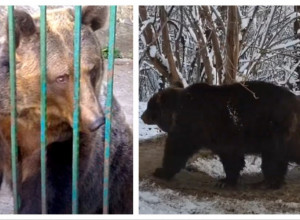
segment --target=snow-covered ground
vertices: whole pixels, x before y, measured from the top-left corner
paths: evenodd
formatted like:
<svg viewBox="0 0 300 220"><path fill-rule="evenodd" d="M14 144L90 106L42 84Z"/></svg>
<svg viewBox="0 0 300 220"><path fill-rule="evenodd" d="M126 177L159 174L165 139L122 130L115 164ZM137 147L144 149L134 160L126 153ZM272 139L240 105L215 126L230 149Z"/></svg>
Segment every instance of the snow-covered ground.
<svg viewBox="0 0 300 220"><path fill-rule="evenodd" d="M254 200L249 200L224 197L219 196L199 197L191 195L178 191L162 188L154 182L146 180L140 181L139 208L140 214L242 214L253 214L300 213L300 203L292 202L284 202L280 199L274 201L258 199ZM210 159L200 158L192 162L191 166L199 171L204 172L215 178L220 178L225 176L222 165L217 156ZM253 175L254 174L261 173L260 164L261 166L261 158L252 156L247 156L245 160L246 164L244 170L240 173ZM296 166L292 165L288 168L292 169Z"/></svg>
<svg viewBox="0 0 300 220"><path fill-rule="evenodd" d="M148 125L144 124L141 118L141 116L146 109L147 107L147 102L140 102L139 105L139 140L143 140L155 137L156 136L163 134L165 134L164 132L155 125Z"/></svg>
<svg viewBox="0 0 300 220"><path fill-rule="evenodd" d="M230 198L225 198L217 196L206 198L200 198L190 195L185 195L179 192L169 189L163 189L151 182L143 181L139 184L141 188L145 187L152 190L140 190L139 198L140 204L139 210L140 214L236 214L240 213L247 214L282 214L283 208L288 213L292 214L299 213L300 207L300 203L290 202L284 202L279 199L274 201L262 200L253 200L253 201Z"/></svg>
<svg viewBox="0 0 300 220"><path fill-rule="evenodd" d="M211 158L205 158L199 157L188 166L195 168L193 169L199 171L206 173L210 176L214 178L223 178L225 177L225 173L223 167L223 166L218 156L215 155ZM254 174L261 173L261 159L260 157L252 156L246 156L245 161L245 166L241 174L248 174L252 175Z"/></svg>

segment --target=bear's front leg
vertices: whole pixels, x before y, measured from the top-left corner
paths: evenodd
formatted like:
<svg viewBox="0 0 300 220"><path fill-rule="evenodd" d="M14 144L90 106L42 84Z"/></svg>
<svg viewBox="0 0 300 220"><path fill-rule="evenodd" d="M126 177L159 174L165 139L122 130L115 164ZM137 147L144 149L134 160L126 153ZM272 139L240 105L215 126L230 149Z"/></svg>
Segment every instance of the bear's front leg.
<svg viewBox="0 0 300 220"><path fill-rule="evenodd" d="M30 177L29 177L29 178L21 184L20 189L20 200L21 198L20 214L41 214L41 190L40 179L41 177L39 173L38 173Z"/></svg>
<svg viewBox="0 0 300 220"><path fill-rule="evenodd" d="M177 134L178 135L173 134L169 134L167 138L164 153L162 168L157 168L154 173L154 176L164 179L169 180L173 177L183 168L184 168L188 159L193 155L194 151L193 146L189 143L191 142L188 138L183 135Z"/></svg>
<svg viewBox="0 0 300 220"><path fill-rule="evenodd" d="M228 187L233 187L237 184L240 173L240 172L244 167L245 166L244 155L241 153L237 152L233 152L231 153L227 153L219 154L221 162L222 162L224 170L226 174L226 178L219 180L217 184L220 188Z"/></svg>

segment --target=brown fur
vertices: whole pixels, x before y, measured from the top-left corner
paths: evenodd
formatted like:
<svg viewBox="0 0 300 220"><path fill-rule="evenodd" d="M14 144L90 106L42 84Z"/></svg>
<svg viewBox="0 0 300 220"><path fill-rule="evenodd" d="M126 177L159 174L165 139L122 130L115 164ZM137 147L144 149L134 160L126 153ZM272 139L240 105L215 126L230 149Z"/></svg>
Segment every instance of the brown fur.
<svg viewBox="0 0 300 220"><path fill-rule="evenodd" d="M40 166L40 75L39 26L39 16L33 17L22 11L15 10L17 48L16 53L17 66L16 64L18 131L19 161L19 174L21 185L22 213L37 213L41 211L36 209L41 204L34 204L34 198L30 202L30 198L39 196L30 195L40 185L35 186L39 180ZM66 149L72 139L73 109L73 87L74 81L73 70L73 42L74 14L71 9L47 11L47 88L47 115L48 119L47 130L48 149L54 149L62 143L66 142ZM92 135L89 130L90 126L96 119L104 117L99 102L100 88L103 75L103 60L100 54L101 49L94 31L104 26L107 19L107 7L94 7L88 6L83 8L82 23L81 54L81 81L80 96L81 118L80 122L81 138L81 147L80 162L84 173L89 173L94 166L95 160L100 151L93 155L94 149L104 145L102 136L103 128ZM1 158L0 165L8 182L11 182L10 139L10 119L8 59L7 35L1 37L0 48L0 112ZM52 212L64 213L70 211L69 208L63 208L64 205L71 205L62 198L63 203L61 208L52 208ZM57 153L47 158L49 169L54 169L51 163L57 159ZM84 213L100 211L91 208L82 208ZM89 195L85 203L96 203ZM67 79L64 83L58 83L58 76ZM130 156L132 143L128 142ZM95 181L90 182L91 188L95 186ZM55 186L49 184L50 189ZM55 175L50 181L54 181ZM52 194L49 198L51 203ZM100 140L94 138L99 136ZM69 181L67 176L65 181ZM81 184L86 185L85 181ZM128 209L123 211L128 212Z"/></svg>
<svg viewBox="0 0 300 220"><path fill-rule="evenodd" d="M48 107L47 111L48 119L48 143L50 144L56 141L65 139L71 136L71 131L73 107L73 40L74 14L72 10L67 9L65 10L57 10L47 13L47 61L48 93L47 97ZM18 129L18 140L22 140L21 155L25 157L40 147L40 96L39 39L39 16L33 18L25 12L15 10L16 34L16 43L17 47L16 54L17 93ZM92 86L92 82L102 81L103 69L103 62L99 52L101 47L87 22L82 28L82 51L81 55L82 59L81 68L81 129L87 131L88 125L94 121L96 117L101 117L102 113L96 95L95 82ZM5 137L10 141L10 132L9 110L8 102L1 106L1 126ZM55 82L57 77L64 74L69 76L69 81L65 84L60 85ZM95 20L94 10L90 9L93 14L84 13L83 20L88 20L91 22ZM2 99L9 100L7 87L2 90L6 90L6 94L2 94ZM34 174L34 167L28 167L29 171L22 172ZM107 13L101 18L106 21ZM100 7L102 11L106 11L106 7ZM90 74L94 74L93 79L90 79ZM98 24L98 28L102 27Z"/></svg>

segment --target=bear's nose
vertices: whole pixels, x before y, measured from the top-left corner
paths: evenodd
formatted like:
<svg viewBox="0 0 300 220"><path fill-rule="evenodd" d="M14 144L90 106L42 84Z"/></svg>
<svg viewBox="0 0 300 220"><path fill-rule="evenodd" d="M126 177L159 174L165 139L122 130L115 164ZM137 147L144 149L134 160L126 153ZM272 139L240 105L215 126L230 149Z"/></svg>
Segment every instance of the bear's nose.
<svg viewBox="0 0 300 220"><path fill-rule="evenodd" d="M144 123L145 121L145 113L143 113L141 117L141 118L143 121Z"/></svg>
<svg viewBox="0 0 300 220"><path fill-rule="evenodd" d="M104 117L100 117L97 119L92 123L91 124L89 127L89 130L92 132L96 131L98 129L103 125L104 125L105 121L105 118Z"/></svg>
<svg viewBox="0 0 300 220"><path fill-rule="evenodd" d="M145 124L150 124L149 117L148 118L146 112L144 112L141 117L141 118Z"/></svg>

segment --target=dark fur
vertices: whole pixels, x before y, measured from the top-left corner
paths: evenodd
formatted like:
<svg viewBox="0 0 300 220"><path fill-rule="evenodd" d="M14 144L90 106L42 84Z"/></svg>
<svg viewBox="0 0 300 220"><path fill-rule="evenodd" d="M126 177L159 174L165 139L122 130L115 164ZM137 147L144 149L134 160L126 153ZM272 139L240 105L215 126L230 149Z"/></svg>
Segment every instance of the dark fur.
<svg viewBox="0 0 300 220"><path fill-rule="evenodd" d="M264 82L245 82L245 87L240 84L217 86L210 86L206 84L195 84L183 89L170 88L156 94L148 101L148 108L141 117L146 124L157 124L160 128L168 133L163 162L163 167L156 170L154 175L161 178L170 179L184 166L189 158L202 147L209 148L220 157L226 174L226 179L221 181L228 185L236 185L239 175L245 164L244 159L244 154L257 154L262 156L262 170L267 186L271 188L278 188L283 184L285 175L287 171L288 162L295 162L300 163L300 140L299 136L300 130L300 115L299 102L294 94L283 88ZM255 92L256 99L251 92Z"/></svg>

